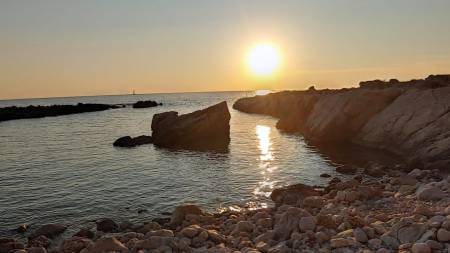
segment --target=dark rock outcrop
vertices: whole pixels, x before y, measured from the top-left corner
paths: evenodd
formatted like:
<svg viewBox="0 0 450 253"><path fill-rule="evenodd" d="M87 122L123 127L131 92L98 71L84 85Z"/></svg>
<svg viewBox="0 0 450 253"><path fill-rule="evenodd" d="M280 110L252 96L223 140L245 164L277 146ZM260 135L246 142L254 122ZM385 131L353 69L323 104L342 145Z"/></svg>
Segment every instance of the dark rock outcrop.
<svg viewBox="0 0 450 253"><path fill-rule="evenodd" d="M317 144L330 143L353 143L372 148L386 150L406 158L411 165L428 168L450 169L450 113L450 75L432 75L423 80L414 80L403 82L393 79L387 82L378 80L361 82L359 88L335 90L328 90L288 91L240 99L232 107L243 112L269 115L280 118L276 127L284 131L301 133L307 140Z"/></svg>
<svg viewBox="0 0 450 253"><path fill-rule="evenodd" d="M116 232L119 230L119 226L116 222L111 219L107 218L103 218L96 221L96 227L97 231L108 232Z"/></svg>
<svg viewBox="0 0 450 253"><path fill-rule="evenodd" d="M31 237L34 238L41 236L45 236L46 237L51 238L55 237L64 232L67 228L67 226L62 224L48 224L39 228L35 231L34 232Z"/></svg>
<svg viewBox="0 0 450 253"><path fill-rule="evenodd" d="M152 138L151 136L141 135L142 136L135 137L133 138L129 136L125 136L118 139L113 143L113 146L120 147L133 147L141 145L150 144L152 143Z"/></svg>
<svg viewBox="0 0 450 253"><path fill-rule="evenodd" d="M147 101L139 101L133 104L132 107L135 108L144 108L155 107L159 105L162 105L162 103L159 103L155 101L149 100L145 100Z"/></svg>
<svg viewBox="0 0 450 253"><path fill-rule="evenodd" d="M112 109L120 108L121 106L116 105L100 104L87 104L79 103L76 105L60 105L42 106L38 106L16 107L16 106L0 108L0 122L3 121L19 119L36 118L56 116L73 114L89 112L102 111Z"/></svg>
<svg viewBox="0 0 450 253"><path fill-rule="evenodd" d="M153 143L160 147L180 149L203 150L207 150L226 151L230 140L230 124L229 126L230 115L226 101L222 102L205 109L182 115L178 115L178 113L173 111L156 114L153 117L151 128L152 130Z"/></svg>

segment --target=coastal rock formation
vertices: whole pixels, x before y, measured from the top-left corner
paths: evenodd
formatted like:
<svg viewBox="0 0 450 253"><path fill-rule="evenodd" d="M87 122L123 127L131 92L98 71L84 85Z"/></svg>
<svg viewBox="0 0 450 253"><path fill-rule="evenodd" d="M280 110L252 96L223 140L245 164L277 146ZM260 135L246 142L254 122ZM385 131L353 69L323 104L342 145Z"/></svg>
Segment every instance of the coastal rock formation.
<svg viewBox="0 0 450 253"><path fill-rule="evenodd" d="M415 80L404 82L400 82L394 79L386 83L380 80L361 82L359 88L331 90L288 91L240 99L233 105L234 109L244 112L270 115L279 118L277 125L279 129L289 132L299 132L308 140L314 143L353 143L372 148L386 150L406 158L411 165L426 168L433 168L450 169L450 75L432 75L423 80Z"/></svg>
<svg viewBox="0 0 450 253"><path fill-rule="evenodd" d="M144 101L139 101L133 104L132 107L137 109L140 108L144 108L155 107L159 105L162 105L162 103L159 103L155 101L151 100L148 100Z"/></svg>
<svg viewBox="0 0 450 253"><path fill-rule="evenodd" d="M133 147L146 144L151 144L152 142L152 138L151 136L141 135L142 136L135 137L133 138L129 136L122 137L116 140L113 144L113 146L120 147Z"/></svg>
<svg viewBox="0 0 450 253"><path fill-rule="evenodd" d="M79 103L76 105L60 105L42 106L38 106L16 107L16 106L0 108L0 122L3 121L19 119L48 117L81 113L87 112L104 111L104 110L120 108L121 106L117 105L99 104L87 104Z"/></svg>
<svg viewBox="0 0 450 253"><path fill-rule="evenodd" d="M178 113L173 111L156 114L153 117L151 128L153 141L154 144L161 147L198 150L213 150L222 151L227 149L230 139L230 124L229 126L230 115L226 101L222 102L205 109L182 115L178 115Z"/></svg>

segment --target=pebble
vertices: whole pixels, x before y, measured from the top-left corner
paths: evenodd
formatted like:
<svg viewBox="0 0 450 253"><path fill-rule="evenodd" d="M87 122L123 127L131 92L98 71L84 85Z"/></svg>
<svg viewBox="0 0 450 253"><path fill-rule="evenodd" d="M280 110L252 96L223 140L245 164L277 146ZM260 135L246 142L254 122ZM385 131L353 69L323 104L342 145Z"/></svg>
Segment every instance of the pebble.
<svg viewBox="0 0 450 253"><path fill-rule="evenodd" d="M340 248L350 246L352 245L352 243L349 239L341 238L333 238L335 239L331 239L330 242L332 248Z"/></svg>
<svg viewBox="0 0 450 253"><path fill-rule="evenodd" d="M316 226L316 222L314 217L312 216L308 216L310 217L302 217L299 222L299 226L300 230L306 232L304 231L309 231L309 230L313 231L314 230Z"/></svg>
<svg viewBox="0 0 450 253"><path fill-rule="evenodd" d="M366 234L363 229L359 228L355 228L354 230L353 228L353 236L355 237L356 241L363 243L367 242L368 240L368 238Z"/></svg>
<svg viewBox="0 0 450 253"><path fill-rule="evenodd" d="M429 246L425 243L415 243L414 245L413 243L412 250L411 248L412 252L413 253L431 253L431 250Z"/></svg>
<svg viewBox="0 0 450 253"><path fill-rule="evenodd" d="M179 232L183 235L189 238L194 238L198 233L197 229L191 227L187 227L185 228L184 228Z"/></svg>
<svg viewBox="0 0 450 253"><path fill-rule="evenodd" d="M438 241L443 242L449 242L450 240L450 231L446 230L447 229L440 228L437 232L437 237Z"/></svg>

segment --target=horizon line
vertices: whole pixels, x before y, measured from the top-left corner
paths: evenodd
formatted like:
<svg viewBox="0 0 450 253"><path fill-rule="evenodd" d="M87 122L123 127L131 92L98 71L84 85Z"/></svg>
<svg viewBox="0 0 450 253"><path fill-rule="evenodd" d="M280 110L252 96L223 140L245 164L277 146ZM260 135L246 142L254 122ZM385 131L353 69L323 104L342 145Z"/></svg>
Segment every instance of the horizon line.
<svg viewBox="0 0 450 253"><path fill-rule="evenodd" d="M144 93L140 93L132 94L134 93L116 94L110 94L88 95L84 95L66 96L44 97L35 97L13 98L0 98L0 101L24 100L39 99L45 99L66 98L71 98L86 97L90 97L111 96L128 96L126 95L135 96L142 95L163 94L173 94L194 93L214 93L235 92L245 92L258 91L258 89L254 89L256 90L230 90L208 91L193 91L171 92L158 92ZM274 90L270 89L270 91L277 91L279 90ZM260 89L263 90L268 90L266 89Z"/></svg>

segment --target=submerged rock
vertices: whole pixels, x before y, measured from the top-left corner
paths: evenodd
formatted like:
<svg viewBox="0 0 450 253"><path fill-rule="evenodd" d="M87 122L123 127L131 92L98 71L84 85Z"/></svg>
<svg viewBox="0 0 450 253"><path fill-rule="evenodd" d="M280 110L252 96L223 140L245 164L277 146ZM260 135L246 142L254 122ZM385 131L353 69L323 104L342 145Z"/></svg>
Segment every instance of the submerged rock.
<svg viewBox="0 0 450 253"><path fill-rule="evenodd" d="M64 232L67 228L67 226L62 224L49 224L42 226L35 231L34 232L32 236L32 238L38 237L44 235L42 236L48 237L50 238L55 237Z"/></svg>
<svg viewBox="0 0 450 253"><path fill-rule="evenodd" d="M169 148L199 150L214 150L223 151L227 150L230 140L230 115L226 102L222 102L205 109L182 115L178 115L178 113L174 111L154 114L151 127L152 131L153 142L156 146Z"/></svg>
<svg viewBox="0 0 450 253"><path fill-rule="evenodd" d="M152 142L152 138L151 136L141 135L142 136L135 137L133 138L129 136L122 137L116 140L113 144L113 146L120 147L133 147L146 144L151 144Z"/></svg>

